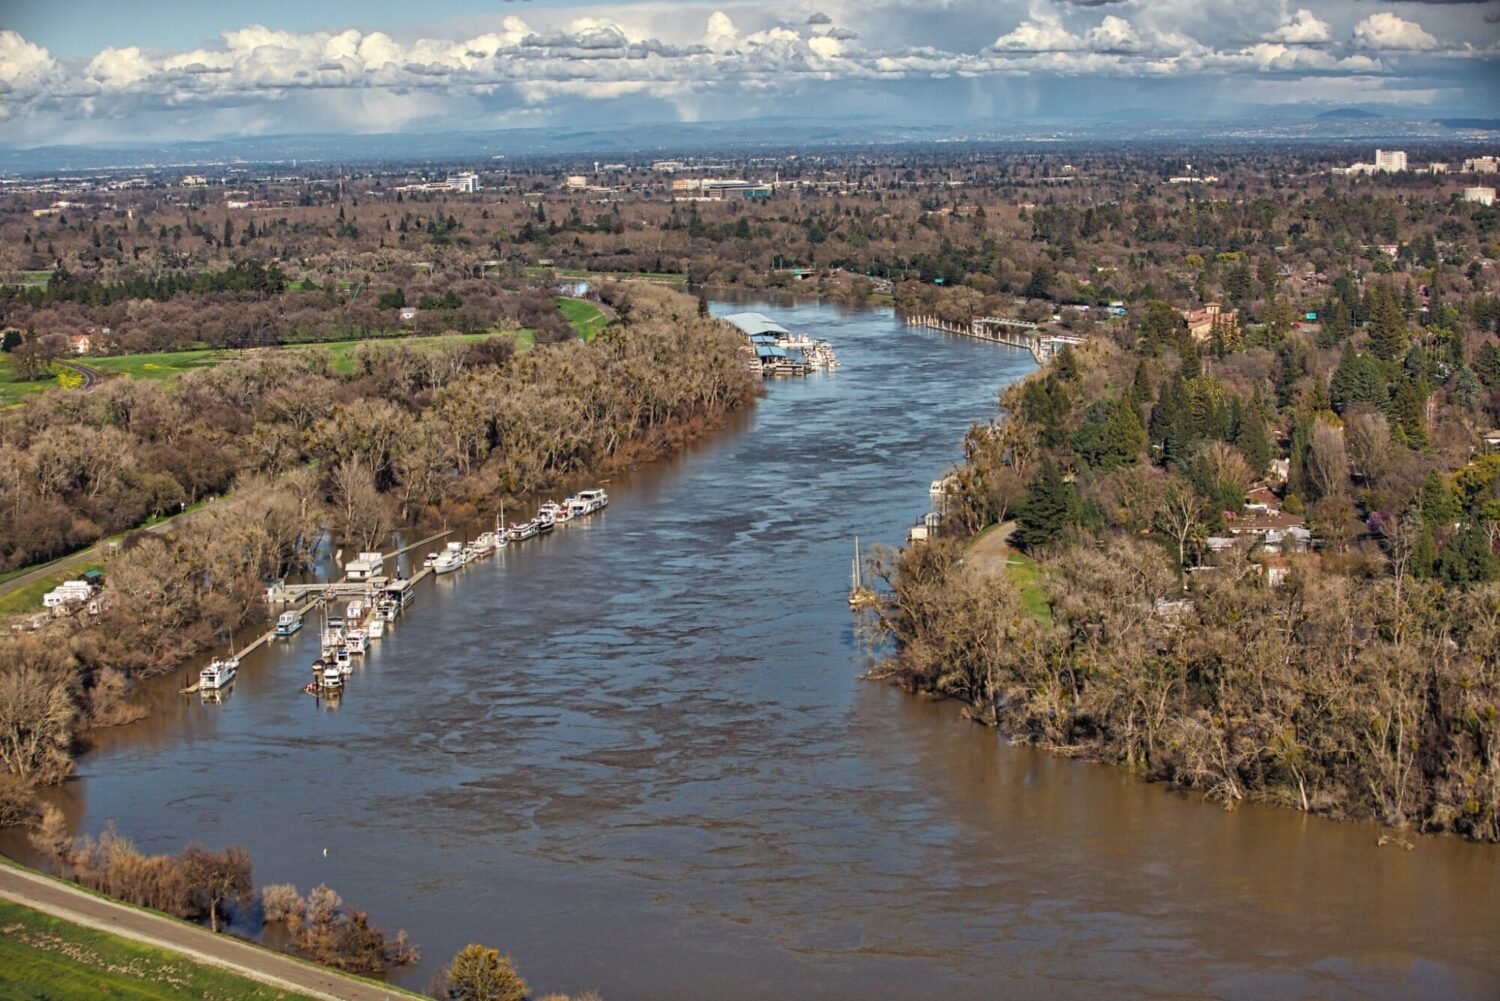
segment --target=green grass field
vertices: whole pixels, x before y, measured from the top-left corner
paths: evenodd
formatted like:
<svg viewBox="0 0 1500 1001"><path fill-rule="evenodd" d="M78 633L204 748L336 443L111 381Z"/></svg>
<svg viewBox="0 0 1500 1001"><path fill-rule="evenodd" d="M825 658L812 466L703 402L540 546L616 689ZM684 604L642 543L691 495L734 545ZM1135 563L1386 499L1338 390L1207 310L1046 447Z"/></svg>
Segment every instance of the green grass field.
<svg viewBox="0 0 1500 1001"><path fill-rule="evenodd" d="M102 372L123 374L136 379L167 380L197 368L210 367L224 360L225 352L212 349L195 350L92 358L85 359L86 364Z"/></svg>
<svg viewBox="0 0 1500 1001"><path fill-rule="evenodd" d="M1053 620L1049 599L1041 583L1041 570L1034 560L1018 552L1011 552L1007 558L1007 573L1019 592L1023 602L1030 614L1045 625L1052 626Z"/></svg>
<svg viewBox="0 0 1500 1001"><path fill-rule="evenodd" d="M609 322L609 317L598 305L585 300L568 297L558 297L557 302L558 308L584 341L591 341Z"/></svg>
<svg viewBox="0 0 1500 1001"><path fill-rule="evenodd" d="M215 968L199 965L180 955L65 922L9 901L0 900L0 999L7 1001L92 1001L96 999L121 999L125 1001L170 1001L194 999L301 999L306 997L251 981Z"/></svg>
<svg viewBox="0 0 1500 1001"><path fill-rule="evenodd" d="M27 397L58 386L55 375L42 379L22 382L17 379L7 354L0 353L0 407L8 407L19 403Z"/></svg>

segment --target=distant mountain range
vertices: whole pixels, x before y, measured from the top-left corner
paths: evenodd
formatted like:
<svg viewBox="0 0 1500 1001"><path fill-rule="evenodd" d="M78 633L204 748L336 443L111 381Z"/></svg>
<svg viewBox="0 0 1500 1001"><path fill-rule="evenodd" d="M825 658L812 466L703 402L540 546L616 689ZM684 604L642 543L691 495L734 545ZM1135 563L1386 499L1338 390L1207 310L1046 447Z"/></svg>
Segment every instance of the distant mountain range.
<svg viewBox="0 0 1500 1001"><path fill-rule="evenodd" d="M806 151L961 143L979 146L1014 147L1152 144L1182 145L1269 142L1370 143L1374 142L1445 143L1500 140L1500 120L1470 118L1408 119L1357 108L1338 108L1316 113L1305 107L1287 107L1256 115L1208 123L1117 114L1097 119L1040 119L924 125L896 125L864 120L825 120L766 118L740 121L616 126L593 128L561 127L496 131L355 135L287 135L184 142L0 148L0 173L34 174L115 169L131 171L258 164L283 164L304 167L384 163L434 166L502 159L636 160L718 152L739 157Z"/></svg>

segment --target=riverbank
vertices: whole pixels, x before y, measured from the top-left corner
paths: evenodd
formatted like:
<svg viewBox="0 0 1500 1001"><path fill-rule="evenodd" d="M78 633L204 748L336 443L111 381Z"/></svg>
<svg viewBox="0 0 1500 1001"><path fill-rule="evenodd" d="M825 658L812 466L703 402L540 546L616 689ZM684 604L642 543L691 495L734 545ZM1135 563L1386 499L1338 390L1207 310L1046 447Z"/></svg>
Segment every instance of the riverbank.
<svg viewBox="0 0 1500 1001"><path fill-rule="evenodd" d="M162 915L116 902L5 861L0 864L0 983L19 990L78 999L144 995L165 1000L211 996L326 1001L388 1001L394 996L419 997L387 984L351 977Z"/></svg>

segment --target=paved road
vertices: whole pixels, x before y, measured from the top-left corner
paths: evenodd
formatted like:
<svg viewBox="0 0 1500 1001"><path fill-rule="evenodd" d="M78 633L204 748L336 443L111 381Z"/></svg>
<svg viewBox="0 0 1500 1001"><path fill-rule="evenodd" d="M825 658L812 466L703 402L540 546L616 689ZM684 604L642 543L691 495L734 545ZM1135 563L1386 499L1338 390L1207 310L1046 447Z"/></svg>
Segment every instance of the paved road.
<svg viewBox="0 0 1500 1001"><path fill-rule="evenodd" d="M415 995L350 978L253 945L242 940L104 899L32 872L0 864L0 895L58 918L188 956L195 961L222 968L278 988L329 1001L393 1001Z"/></svg>
<svg viewBox="0 0 1500 1001"><path fill-rule="evenodd" d="M80 388L88 389L95 385L102 377L102 373L97 369L82 363L74 361L63 360L58 362L57 364L82 376L84 381Z"/></svg>

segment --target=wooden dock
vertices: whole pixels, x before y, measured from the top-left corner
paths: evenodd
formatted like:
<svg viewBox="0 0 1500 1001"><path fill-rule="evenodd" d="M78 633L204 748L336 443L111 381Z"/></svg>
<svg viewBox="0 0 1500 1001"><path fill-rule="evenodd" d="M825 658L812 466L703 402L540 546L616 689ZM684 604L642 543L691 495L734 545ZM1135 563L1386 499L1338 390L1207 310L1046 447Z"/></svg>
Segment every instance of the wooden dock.
<svg viewBox="0 0 1500 1001"><path fill-rule="evenodd" d="M304 584L284 585L276 600L284 603L294 603L314 595L326 598L346 596L355 597L364 594L368 587L368 580L353 581L346 578L342 580ZM410 551L423 548L454 533L450 528L382 556L382 561L388 561ZM414 581L425 575L425 570L410 578Z"/></svg>
<svg viewBox="0 0 1500 1001"><path fill-rule="evenodd" d="M930 314L904 314L903 319L907 326L919 326L1029 351L1039 366L1045 366L1065 345L1083 343L1083 338L1065 335L1044 335L1038 325L1027 321L996 317L973 317L969 323L955 323Z"/></svg>

